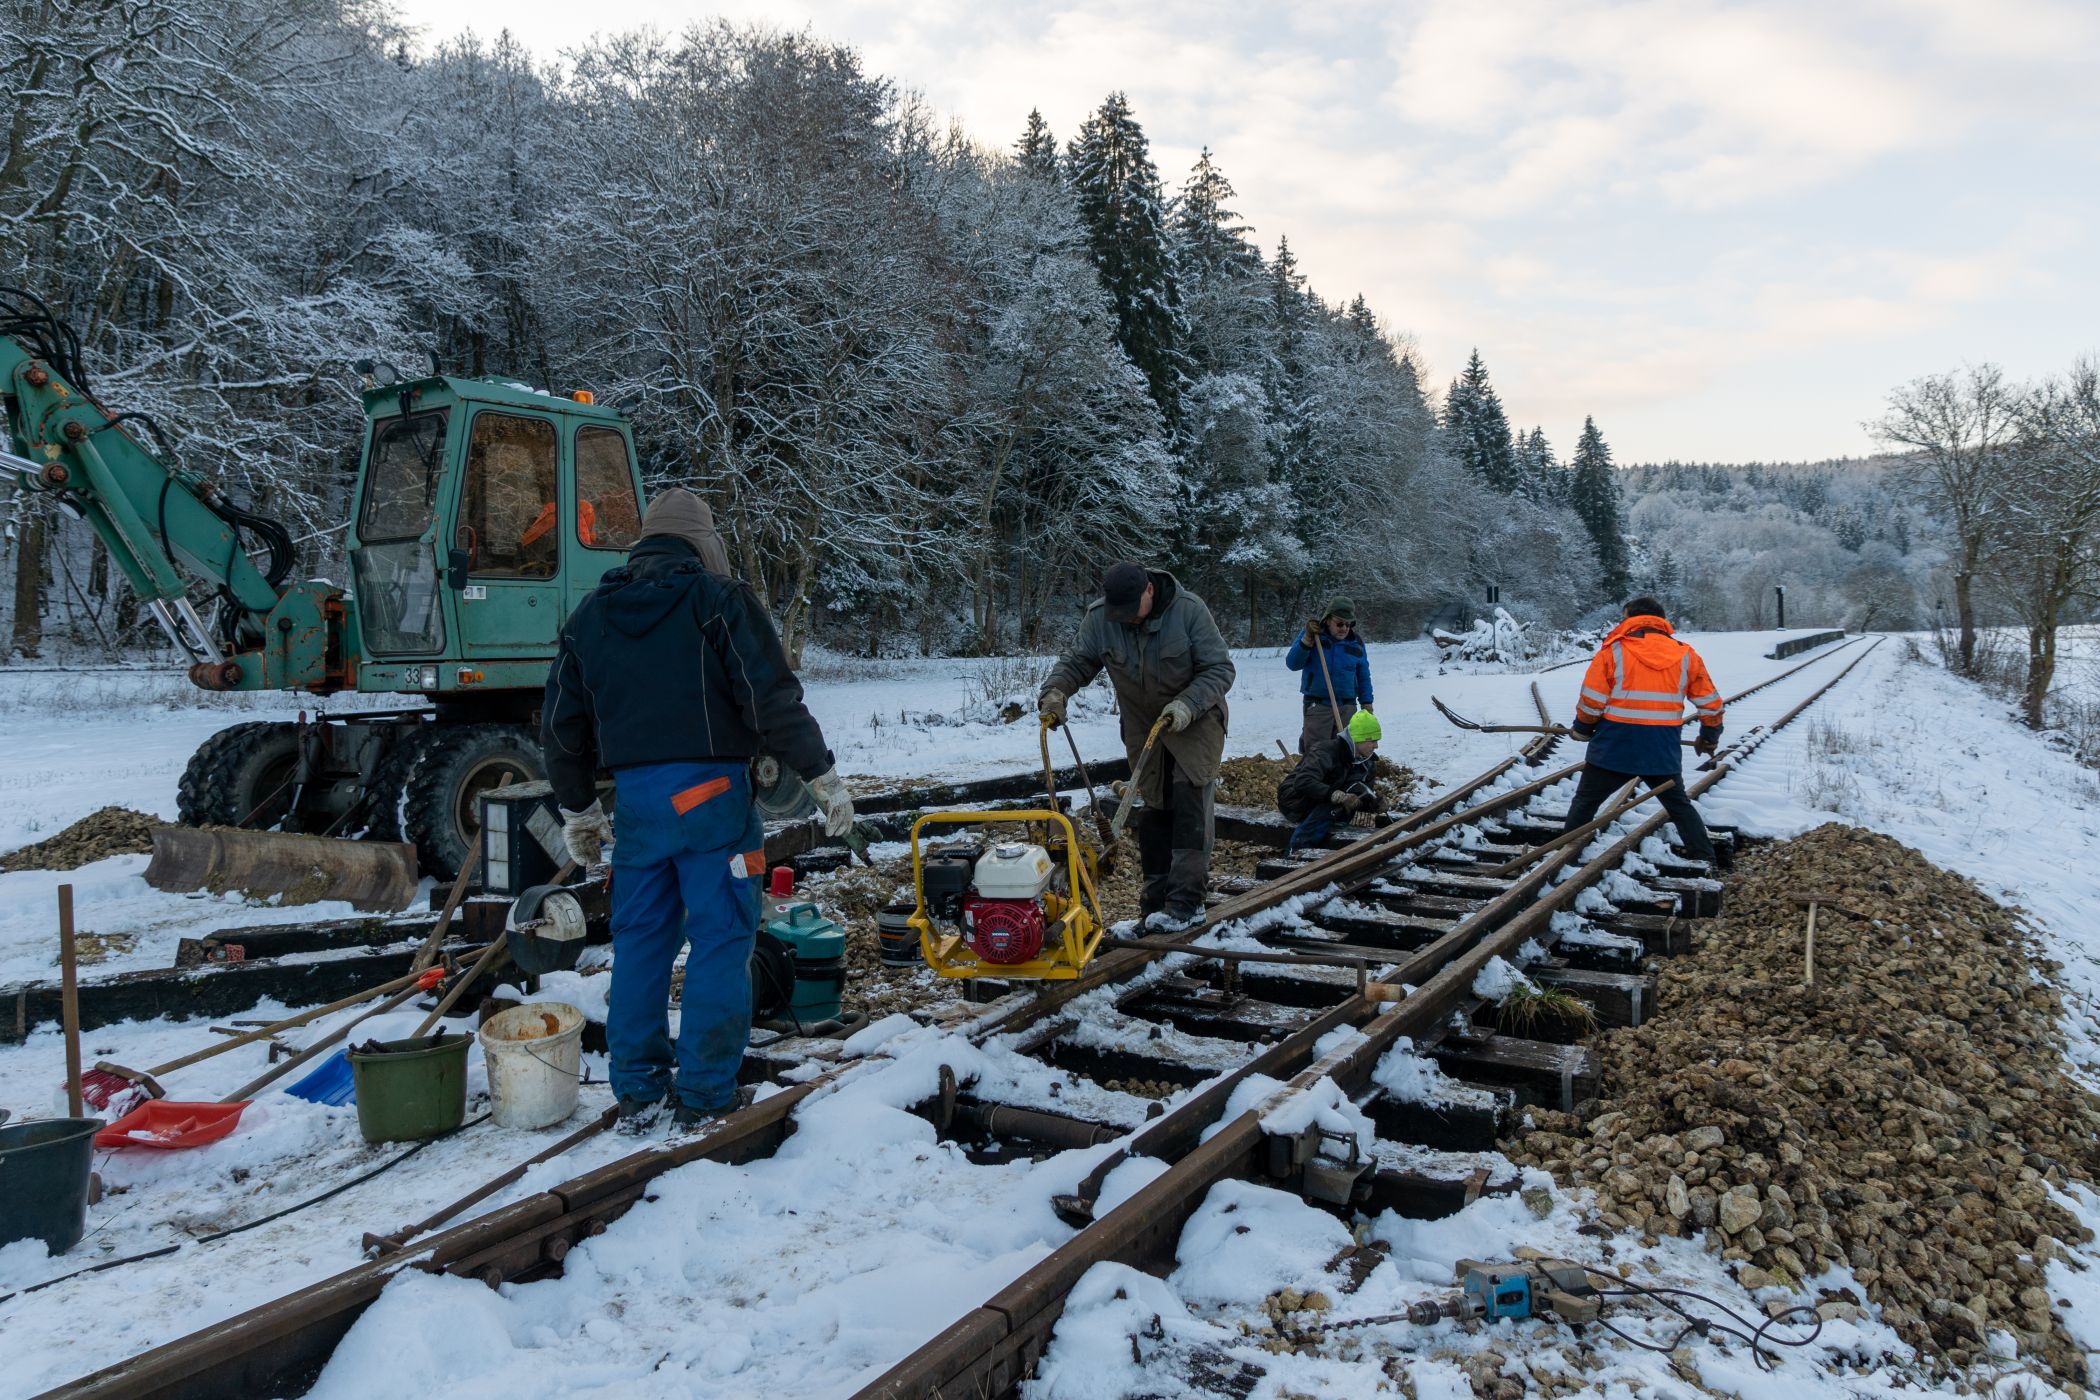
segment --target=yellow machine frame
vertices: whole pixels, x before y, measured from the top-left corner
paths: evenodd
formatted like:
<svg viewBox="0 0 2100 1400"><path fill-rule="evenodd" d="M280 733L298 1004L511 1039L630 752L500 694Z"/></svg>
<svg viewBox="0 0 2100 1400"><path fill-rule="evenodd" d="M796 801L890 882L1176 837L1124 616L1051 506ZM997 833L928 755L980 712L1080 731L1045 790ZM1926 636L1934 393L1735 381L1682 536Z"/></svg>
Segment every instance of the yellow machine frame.
<svg viewBox="0 0 2100 1400"><path fill-rule="evenodd" d="M908 923L918 931L926 965L945 978L986 976L1013 979L1076 979L1098 947L1104 928L1094 880L1096 854L1082 844L1070 819L1061 811L1034 809L1009 811L933 812L922 815L910 829L910 853L914 879L915 909ZM1056 923L1046 932L1045 955L1024 963L1000 964L980 960L961 933L938 932L926 904L920 841L922 831L930 825L961 826L1007 824L1018 822L1055 824L1064 831L1069 896L1045 893L1046 912Z"/></svg>

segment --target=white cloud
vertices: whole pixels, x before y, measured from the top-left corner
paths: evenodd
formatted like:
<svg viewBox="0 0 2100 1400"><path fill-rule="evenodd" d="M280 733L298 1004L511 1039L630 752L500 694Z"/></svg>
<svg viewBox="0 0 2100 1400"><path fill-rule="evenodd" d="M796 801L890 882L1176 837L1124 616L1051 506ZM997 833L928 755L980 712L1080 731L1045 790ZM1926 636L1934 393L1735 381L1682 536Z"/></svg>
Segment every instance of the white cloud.
<svg viewBox="0 0 2100 1400"><path fill-rule="evenodd" d="M1771 458L1863 449L1857 425L1878 403L1858 401L1937 363L1996 357L2032 373L2100 339L2099 163L2092 141L2100 100L2085 68L2100 39L2100 9L2084 0L1774 0L1745 4L1706 0L1336 0L1316 6L1066 0L1015 8L952 0L727 0L728 16L814 30L861 48L870 67L924 93L988 145L1009 146L1032 105L1065 137L1109 90L1127 90L1171 184L1207 143L1239 190L1238 205L1268 250L1287 232L1315 288L1338 300L1361 290L1394 328L1414 335L1439 379L1479 345L1519 421L1539 421L1563 445L1593 412L1625 460L1667 456ZM576 12L547 0L403 0L407 16L444 34L469 23L486 35L508 23L543 55L576 41ZM676 28L698 17L685 0L629 0L616 23Z"/></svg>

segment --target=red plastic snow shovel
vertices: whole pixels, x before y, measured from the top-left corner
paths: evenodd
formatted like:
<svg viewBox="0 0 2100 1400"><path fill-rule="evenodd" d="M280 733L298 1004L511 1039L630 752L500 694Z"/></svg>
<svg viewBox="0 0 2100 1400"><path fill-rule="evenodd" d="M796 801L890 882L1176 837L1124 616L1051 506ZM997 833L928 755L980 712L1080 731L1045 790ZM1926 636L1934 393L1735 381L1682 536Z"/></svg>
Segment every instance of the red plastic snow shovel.
<svg viewBox="0 0 2100 1400"><path fill-rule="evenodd" d="M131 1147L165 1150L197 1147L224 1138L233 1131L248 1104L244 1101L230 1104L149 1100L95 1134L94 1146L107 1149Z"/></svg>

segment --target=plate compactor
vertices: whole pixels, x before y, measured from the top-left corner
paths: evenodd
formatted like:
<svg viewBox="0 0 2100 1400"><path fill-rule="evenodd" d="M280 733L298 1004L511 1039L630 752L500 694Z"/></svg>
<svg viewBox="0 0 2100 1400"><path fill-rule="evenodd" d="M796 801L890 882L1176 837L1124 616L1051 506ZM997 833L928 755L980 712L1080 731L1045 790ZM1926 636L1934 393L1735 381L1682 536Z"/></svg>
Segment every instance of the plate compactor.
<svg viewBox="0 0 2100 1400"><path fill-rule="evenodd" d="M909 839L916 902L909 923L918 933L925 963L940 976L955 978L986 976L1012 980L1077 978L1097 948L1105 927L1095 882L1103 855L1082 841L1060 802L1049 757L1047 724L1042 733L1048 806L1029 810L927 813L914 822ZM923 840L929 827L988 827L1025 825L1023 838L929 846Z"/></svg>

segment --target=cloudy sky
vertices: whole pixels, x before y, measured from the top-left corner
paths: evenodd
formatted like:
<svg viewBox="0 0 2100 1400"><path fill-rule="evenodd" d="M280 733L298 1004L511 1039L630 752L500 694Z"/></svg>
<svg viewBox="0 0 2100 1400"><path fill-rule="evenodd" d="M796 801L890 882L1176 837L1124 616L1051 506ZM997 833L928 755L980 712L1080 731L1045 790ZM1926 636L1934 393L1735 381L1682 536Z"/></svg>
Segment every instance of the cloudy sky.
<svg viewBox="0 0 2100 1400"><path fill-rule="evenodd" d="M871 68L925 94L988 144L1009 145L1034 105L1064 140L1109 90L1127 91L1170 188L1209 144L1266 251L1287 233L1314 288L1333 301L1363 292L1396 333L1413 338L1441 385L1478 345L1519 427L1539 422L1563 455L1593 413L1622 461L1800 459L1869 451L1862 427L1892 385L1922 373L1985 358L2039 376L2100 348L2100 5L2084 0L1789 0L1746 4L1691 0L1324 0L1317 4L1237 4L1224 0L1053 0L1014 9L978 0L624 0L615 24L673 29L716 14L811 30L859 48ZM608 13L560 0L399 0L428 39L509 28L549 59L582 37L578 19Z"/></svg>

